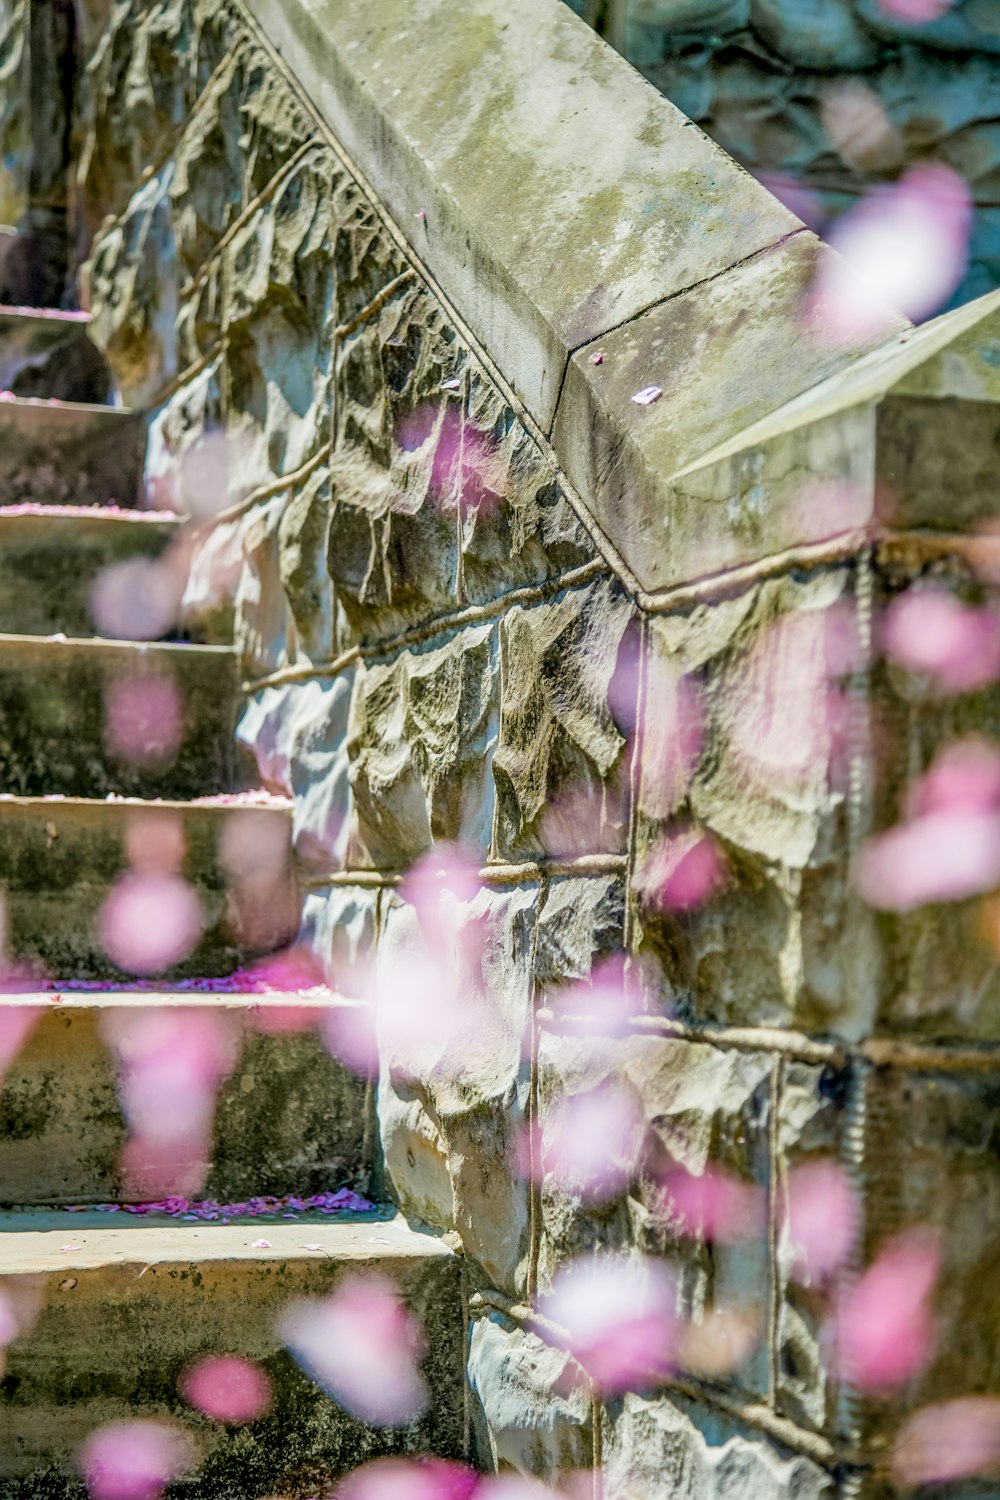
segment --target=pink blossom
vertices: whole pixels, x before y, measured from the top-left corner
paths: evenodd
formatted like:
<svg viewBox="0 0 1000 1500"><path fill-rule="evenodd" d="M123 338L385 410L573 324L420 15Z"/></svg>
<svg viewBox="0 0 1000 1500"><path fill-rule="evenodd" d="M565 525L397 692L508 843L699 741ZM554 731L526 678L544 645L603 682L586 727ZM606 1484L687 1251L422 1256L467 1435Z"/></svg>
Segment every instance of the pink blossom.
<svg viewBox="0 0 1000 1500"><path fill-rule="evenodd" d="M929 771L915 783L908 796L907 811L913 817L950 812L985 813L1000 810L1000 750L977 737L952 742L939 753Z"/></svg>
<svg viewBox="0 0 1000 1500"><path fill-rule="evenodd" d="M887 612L883 629L883 642L888 655L902 667L930 676L939 690L946 693L967 693L986 686L1000 676L1000 621L993 609L969 607L939 588L911 589L892 602Z"/></svg>
<svg viewBox="0 0 1000 1500"><path fill-rule="evenodd" d="M764 1231L764 1199L760 1188L745 1183L718 1167L707 1166L699 1176L679 1167L669 1170L662 1181L670 1210L679 1220L685 1234L715 1241L738 1241L759 1236Z"/></svg>
<svg viewBox="0 0 1000 1500"><path fill-rule="evenodd" d="M403 417L397 430L397 440L402 451L415 453L427 448L430 461L428 490L432 500L442 510L458 509L461 515L471 520L479 513L493 512L499 504L497 462L495 447L491 438L482 432L461 412L459 403L449 403L443 407L425 404Z"/></svg>
<svg viewBox="0 0 1000 1500"><path fill-rule="evenodd" d="M105 567L96 579L90 597L90 611L100 636L135 641L157 640L166 635L178 617L184 581L182 571L169 567L164 561L136 558Z"/></svg>
<svg viewBox="0 0 1000 1500"><path fill-rule="evenodd" d="M105 741L110 752L120 760L139 766L163 767L175 759L184 735L184 709L180 690L175 679L161 671L148 674L131 673L108 684L105 693Z"/></svg>
<svg viewBox="0 0 1000 1500"><path fill-rule="evenodd" d="M865 900L876 909L908 912L928 903L958 901L991 890L1000 880L1000 814L958 807L950 811L931 812L869 841L862 851L856 871L857 886Z"/></svg>
<svg viewBox="0 0 1000 1500"><path fill-rule="evenodd" d="M337 1500L470 1500L478 1491L479 1475L459 1464L428 1458L409 1459L386 1458L376 1460L357 1468L338 1485L334 1493Z"/></svg>
<svg viewBox="0 0 1000 1500"><path fill-rule="evenodd" d="M858 80L847 80L828 89L823 98L821 109L822 122L831 143L843 161L862 170L893 164L901 157L901 142L874 90Z"/></svg>
<svg viewBox="0 0 1000 1500"><path fill-rule="evenodd" d="M279 1326L281 1337L305 1371L348 1411L368 1422L394 1427L415 1419L426 1405L427 1390L418 1365L424 1350L423 1330L407 1311L395 1284L377 1276L346 1277L327 1300L295 1303L285 1311Z"/></svg>
<svg viewBox="0 0 1000 1500"><path fill-rule="evenodd" d="M82 1446L81 1461L91 1500L159 1500L168 1483L179 1477L194 1462L191 1442L181 1430L154 1421L136 1421L112 1424L95 1430Z"/></svg>
<svg viewBox="0 0 1000 1500"><path fill-rule="evenodd" d="M556 1274L550 1293L541 1300L539 1310L561 1330L559 1341L571 1352L602 1391L614 1395L632 1388L642 1388L667 1376L673 1366L676 1341L675 1291L672 1279L663 1265L653 1260L629 1261L608 1258L575 1261Z"/></svg>
<svg viewBox="0 0 1000 1500"><path fill-rule="evenodd" d="M886 14L914 24L929 23L938 19L943 15L955 4L957 0L879 0L880 9Z"/></svg>
<svg viewBox="0 0 1000 1500"><path fill-rule="evenodd" d="M913 166L894 187L876 189L860 205L842 217L827 236L838 255L823 257L806 312L812 326L836 343L859 343L894 332L893 307L918 321L939 309L955 291L965 272L971 223L971 198L965 181L947 166L936 163Z"/></svg>
<svg viewBox="0 0 1000 1500"><path fill-rule="evenodd" d="M657 840L637 868L634 883L649 907L662 911L688 911L704 904L718 889L724 877L724 859L718 846L712 838L692 828L672 837L666 836Z"/></svg>
<svg viewBox="0 0 1000 1500"><path fill-rule="evenodd" d="M179 1381L179 1389L187 1402L215 1420L229 1424L240 1424L253 1421L265 1414L271 1404L271 1385L268 1377L260 1366L237 1356L216 1355L206 1357L184 1370Z"/></svg>
<svg viewBox="0 0 1000 1500"><path fill-rule="evenodd" d="M178 876L147 873L135 873L124 876L116 883L101 909L100 924L102 944L113 961L124 971L145 975L159 973L180 962L194 950L200 940L203 922L200 902L192 887Z"/></svg>
<svg viewBox="0 0 1000 1500"><path fill-rule="evenodd" d="M696 682L658 654L651 652L647 666L643 739L643 807L650 817L663 820L676 812L687 796L700 756L706 728L706 713L701 691Z"/></svg>
<svg viewBox="0 0 1000 1500"><path fill-rule="evenodd" d="M371 1004L361 1001L341 1001L323 1010L320 1020L320 1034L329 1053L364 1078L378 1070L378 1047L374 1011Z"/></svg>
<svg viewBox="0 0 1000 1500"><path fill-rule="evenodd" d="M199 521L211 520L229 505L232 484L240 459L240 444L223 429L204 430L184 451L177 472L179 498L169 497L167 501Z"/></svg>
<svg viewBox="0 0 1000 1500"><path fill-rule="evenodd" d="M590 1022L594 1031L614 1036L627 1034L630 1019L642 1011L642 1000L637 972L628 969L624 955L612 955L595 965L589 980L552 989L547 996L549 1003L558 1014L584 1018Z"/></svg>
<svg viewBox="0 0 1000 1500"><path fill-rule="evenodd" d="M632 1093L607 1083L587 1094L562 1100L545 1118L538 1139L535 1168L532 1173L528 1126L523 1127L518 1153L522 1174L540 1182L548 1178L561 1189L578 1193L585 1203L604 1201L622 1193L636 1173L647 1123L638 1101Z"/></svg>
<svg viewBox="0 0 1000 1500"><path fill-rule="evenodd" d="M204 1185L211 1165L212 1143L210 1136L190 1132L170 1140L158 1135L149 1140L133 1133L125 1142L119 1160L119 1171L124 1191L133 1196L168 1199L174 1195L194 1196Z"/></svg>
<svg viewBox="0 0 1000 1500"><path fill-rule="evenodd" d="M793 1275L806 1282L822 1281L843 1265L852 1249L857 1231L857 1206L854 1193L846 1173L835 1161L826 1159L806 1163L792 1170L788 1177L785 1222L786 1234L794 1253Z"/></svg>
<svg viewBox="0 0 1000 1500"><path fill-rule="evenodd" d="M892 1466L899 1484L914 1488L958 1480L1000 1468L1000 1398L989 1396L972 1396L925 1407L908 1420L900 1430L893 1448Z"/></svg>
<svg viewBox="0 0 1000 1500"><path fill-rule="evenodd" d="M433 941L442 938L448 920L442 916L442 898L446 892L463 904L471 902L480 890L479 863L473 852L455 844L437 844L413 864L404 878L399 891L403 898L412 904L425 931Z"/></svg>
<svg viewBox="0 0 1000 1500"><path fill-rule="evenodd" d="M559 858L571 858L618 845L620 830L626 825L627 815L623 790L613 785L580 781L549 800L541 811L537 824L539 838L550 855Z"/></svg>
<svg viewBox="0 0 1000 1500"><path fill-rule="evenodd" d="M910 1230L888 1241L870 1267L841 1298L835 1316L835 1342L839 1367L844 1378L864 1390L878 1394L887 1393L919 1374L928 1363L933 1350L935 1329L929 1303L940 1266L940 1250L936 1236L925 1230Z"/></svg>
<svg viewBox="0 0 1000 1500"><path fill-rule="evenodd" d="M0 1005L0 1082L7 1069L27 1042L32 1032L43 1014L43 1007L33 1005L5 1004Z"/></svg>

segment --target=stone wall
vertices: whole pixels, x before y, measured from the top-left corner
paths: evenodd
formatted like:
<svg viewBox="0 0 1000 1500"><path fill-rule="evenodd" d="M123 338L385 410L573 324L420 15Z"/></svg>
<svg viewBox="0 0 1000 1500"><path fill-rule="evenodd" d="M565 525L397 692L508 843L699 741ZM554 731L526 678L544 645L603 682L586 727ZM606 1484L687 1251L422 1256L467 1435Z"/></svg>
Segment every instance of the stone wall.
<svg viewBox="0 0 1000 1500"><path fill-rule="evenodd" d="M628 0L568 0L575 11L597 27L643 74L754 174L773 183L817 229L834 220L875 183L893 180L908 161L929 158L949 163L969 183L977 209L968 274L955 299L961 303L1000 284L1000 219L996 122L1000 109L1000 30L992 0L951 0L951 4L897 5L876 0Z"/></svg>
<svg viewBox="0 0 1000 1500"><path fill-rule="evenodd" d="M482 867L481 889L446 912L456 954L471 935L480 960L462 973L462 994L480 1034L458 1072L383 1039L377 1107L387 1183L408 1215L461 1247L467 1274L469 1407L481 1459L561 1482L582 1471L617 1498L883 1495L886 1443L911 1405L995 1382L992 1323L1000 1288L989 1261L1000 1218L994 1151L998 978L972 905L923 918L875 918L856 897L851 866L872 826L892 823L938 743L997 716L990 690L942 704L879 662L872 611L921 575L974 598L982 578L952 545L875 524L875 393L863 396L863 433L845 396L822 461L853 451L867 495L861 518L817 528L794 502L775 523L775 496L821 467L792 415L684 483L670 477L851 361L802 339L796 308L821 248L555 2L518 6L511 38L485 0L326 7L315 87L297 88L265 35L235 0L90 4L82 30L76 189L82 289L127 401L150 412L149 501L189 509L199 527L186 606L190 621L232 607L248 685L240 732L269 787L292 791L306 894L303 937L345 991L373 954L418 976L417 918L399 876L435 843L458 841ZM781 1213L790 1168L821 1155L843 1161L858 1199L857 1263L901 1225L930 1222L946 1237L940 1312L963 1330L904 1399L886 1408L835 1384L821 1355L828 1301L792 1281ZM708 1358L667 1386L602 1402L531 1310L561 1266L586 1249L642 1251L675 1264L684 1308L702 1322L723 1306L756 1320L753 1350L733 1371ZM612 1198L596 1208L571 1184L518 1171L514 1142L527 1122L536 1173L559 1105L611 1087L633 1100L637 1147ZM766 1232L725 1245L678 1232L653 1166L723 1167L764 1194ZM350 58L370 70L357 164L334 135L317 96ZM552 217L528 193L515 213L495 186L520 148L517 111L559 162L517 168L549 177ZM716 897L703 904L656 895L699 839L711 839L722 871ZM466 144L462 182L448 180L455 140L398 120L422 88ZM573 150L570 75L599 134L622 130L606 152ZM629 1015L600 1010L602 960L627 960ZM386 211L420 159L441 196ZM629 396L663 367L684 372L648 416ZM640 157L618 203L573 194ZM468 82L482 65L511 113L503 122ZM652 227L635 252L627 230L653 193ZM383 72L377 21L396 33L412 23ZM513 70L536 58L528 105ZM452 47L435 74L421 60ZM390 66L415 80L404 96Z"/></svg>

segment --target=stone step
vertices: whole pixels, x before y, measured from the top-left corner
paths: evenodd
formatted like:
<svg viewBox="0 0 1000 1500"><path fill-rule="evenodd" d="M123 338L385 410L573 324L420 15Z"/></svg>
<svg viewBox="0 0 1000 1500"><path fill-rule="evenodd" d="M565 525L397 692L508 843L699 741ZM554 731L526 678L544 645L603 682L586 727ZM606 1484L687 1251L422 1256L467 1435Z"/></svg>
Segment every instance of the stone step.
<svg viewBox="0 0 1000 1500"><path fill-rule="evenodd" d="M146 440L145 418L142 413L106 406L5 397L0 400L0 503L7 505L25 503L92 505L113 502L130 509L140 499Z"/></svg>
<svg viewBox="0 0 1000 1500"><path fill-rule="evenodd" d="M120 963L105 950L100 916L113 886L133 871L130 860L169 862L175 851L183 849L182 875L196 894L201 910L201 932L190 951L165 963L160 977L170 980L229 975L257 956L288 944L298 929L299 901L290 853L292 806L259 806L222 803L103 801L69 798L22 798L0 794L0 885L6 909L6 944L11 961L41 966L51 982L103 980L112 982L153 975L151 955L169 920L172 933L184 928L183 893L147 877L119 889L118 902L143 900L152 905L134 921L118 921ZM137 935L129 948L120 934L135 928ZM138 940L142 942L141 966L134 955Z"/></svg>
<svg viewBox="0 0 1000 1500"><path fill-rule="evenodd" d="M331 1058L315 1030L324 1010L349 1003L297 993L213 993L137 990L108 992L47 992L0 996L0 1035L5 1024L19 1034L31 1011L37 1016L0 1086L0 1204L41 1205L142 1201L192 1191L181 1175L189 1164L180 1164L177 1180L141 1180L134 1158L123 1175L121 1155L127 1132L116 1092L119 1058L128 1054L130 1030L147 1022L150 1009L182 1027L209 1012L231 1040L237 1062L218 1092L211 1164L199 1176L199 1196L228 1204L262 1195L310 1195L346 1186L369 1192L369 1102L366 1081Z"/></svg>
<svg viewBox="0 0 1000 1500"><path fill-rule="evenodd" d="M28 398L34 397L81 403L111 404L114 396L113 381L106 361L88 335L90 319L87 313L0 306L0 390Z"/></svg>
<svg viewBox="0 0 1000 1500"><path fill-rule="evenodd" d="M30 796L49 794L101 798L113 794L181 799L234 789L234 734L240 687L237 652L231 647L46 638L29 635L0 635L0 791Z"/></svg>
<svg viewBox="0 0 1000 1500"><path fill-rule="evenodd" d="M127 561L159 558L183 535L183 523L175 518L160 518L156 513L75 506L15 507L0 508L0 631L43 636L59 631L77 637L93 635L95 629L90 603L94 586L106 569Z"/></svg>
<svg viewBox="0 0 1000 1500"><path fill-rule="evenodd" d="M35 1211L0 1216L0 1271L4 1287L37 1304L33 1325L9 1346L0 1397L0 1488L5 1500L78 1500L83 1494L76 1460L82 1444L95 1429L111 1422L151 1418L175 1423L188 1431L198 1451L198 1476L170 1488L173 1500L249 1500L260 1495L325 1495L339 1475L368 1458L399 1452L429 1452L459 1458L463 1441L463 1330L458 1260L439 1240L413 1232L397 1217L218 1225L140 1222L108 1228L106 1219ZM329 1294L346 1275L389 1277L425 1330L427 1350L423 1366L430 1402L423 1416L403 1427L370 1428L326 1397L299 1369L283 1348L275 1327L290 1302ZM194 1412L178 1394L177 1380L192 1361L220 1351L260 1362L273 1385L270 1413L245 1427L226 1426Z"/></svg>

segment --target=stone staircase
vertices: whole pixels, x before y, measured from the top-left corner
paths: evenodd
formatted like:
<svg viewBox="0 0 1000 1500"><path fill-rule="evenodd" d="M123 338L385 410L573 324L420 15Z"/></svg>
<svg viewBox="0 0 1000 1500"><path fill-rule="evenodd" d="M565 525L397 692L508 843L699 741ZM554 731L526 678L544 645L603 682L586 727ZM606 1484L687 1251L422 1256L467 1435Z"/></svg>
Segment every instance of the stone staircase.
<svg viewBox="0 0 1000 1500"><path fill-rule="evenodd" d="M160 1213L108 1212L143 1193L162 1199L176 1185L122 1162L125 1138L112 1039L142 1007L217 1008L240 1041L239 1059L218 1095L212 1162L197 1196L232 1205L251 1196L377 1190L372 1086L331 1060L312 1029L290 1029L288 1008L337 1003L223 981L293 937L298 917L289 807L231 797L244 781L232 741L241 679L236 651L222 640L106 640L96 633L90 606L95 582L110 566L162 557L179 542L184 522L139 511L145 433L143 417L112 406L110 381L81 314L0 308L0 882L4 895L5 981L0 999L0 1063L6 1038L31 1031L8 1064L0 1099L0 1287L24 1313L0 1380L0 1498L14 1500L83 1495L77 1458L83 1440L103 1423L150 1417L179 1422L195 1437L199 1471L170 1492L200 1498L318 1495L346 1468L382 1453L430 1451L457 1457L463 1448L463 1334L457 1260L441 1242L410 1230L389 1206L334 1217L302 1211L255 1218L236 1211L209 1223ZM426 1329L429 1409L404 1429L367 1428L325 1397L282 1349L275 1322L292 1297L323 1294L347 1269L392 1277ZM199 899L204 922L198 943L162 973L138 976L107 951L100 913L122 874L169 848L182 849L182 874ZM276 1392L270 1414L246 1427L227 1427L190 1409L177 1390L180 1372L199 1355L222 1352L258 1360ZM180 743L159 754L157 700L138 730L139 752L127 755L108 728L115 693L127 703L148 682L163 685L180 718Z"/></svg>

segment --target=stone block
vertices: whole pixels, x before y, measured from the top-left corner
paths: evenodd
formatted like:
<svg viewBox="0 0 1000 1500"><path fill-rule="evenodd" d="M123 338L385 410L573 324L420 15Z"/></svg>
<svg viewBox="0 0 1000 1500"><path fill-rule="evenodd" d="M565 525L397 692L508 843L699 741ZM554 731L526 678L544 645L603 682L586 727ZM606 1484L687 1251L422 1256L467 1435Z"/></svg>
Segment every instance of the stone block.
<svg viewBox="0 0 1000 1500"><path fill-rule="evenodd" d="M807 1457L781 1450L753 1427L675 1394L649 1399L630 1394L609 1407L604 1442L605 1489L619 1500L645 1500L650 1495L664 1493L681 1500L766 1500L791 1494L798 1500L832 1500L838 1489L833 1475Z"/></svg>
<svg viewBox="0 0 1000 1500"><path fill-rule="evenodd" d="M738 1312L757 1324L758 1334L744 1363L718 1377L739 1392L764 1397L769 1389L766 1331L769 1260L764 1217L747 1217L735 1237L708 1242L699 1231L687 1232L662 1185L665 1176L679 1168L697 1178L713 1167L766 1194L770 1189L769 1143L772 1060L766 1053L744 1053L678 1040L636 1035L623 1040L564 1034L545 1028L540 1036L538 1061L542 1231L539 1270L540 1283L547 1286L559 1268L578 1255L635 1249L664 1258L676 1275L678 1312L700 1327L710 1308ZM620 1171L624 1187L593 1204L583 1185L571 1182L547 1157L561 1110L568 1104L578 1107L610 1090L621 1102L624 1120L634 1115L635 1130L621 1130L622 1159L608 1164Z"/></svg>
<svg viewBox="0 0 1000 1500"><path fill-rule="evenodd" d="M859 659L853 570L847 565L763 582L720 601L649 621L647 703L636 846L639 891L637 941L654 963L654 1003L666 1002L700 1019L739 1024L795 1024L859 1035L873 1024L878 998L879 966L874 928L851 883L847 794L852 746L868 744L868 708L845 689ZM689 828L713 840L720 862L719 882L689 904L658 885L658 861Z"/></svg>
<svg viewBox="0 0 1000 1500"><path fill-rule="evenodd" d="M488 854L493 810L491 767L498 732L500 672L496 626L486 623L402 652L386 664L367 663L359 669L348 738L353 809L350 859L383 868L405 868L436 841L455 840Z"/></svg>
<svg viewBox="0 0 1000 1500"><path fill-rule="evenodd" d="M404 1048L377 1008L381 1064L378 1119L385 1124L387 1168L401 1202L418 1201L432 1206L437 1222L444 1222L447 1204L439 1160L444 1154L451 1183L454 1221L475 1276L515 1297L525 1295L528 1248L528 1192L513 1162L516 1137L522 1126L529 1088L530 1018L532 995L531 954L537 891L527 884L499 891L484 889L468 904L445 898L443 910L445 946L437 955L445 1018L454 1007L447 994L460 993L468 1028L458 1036L441 1025L426 983L419 987L414 1003L428 1006L426 1046ZM428 948L414 911L394 895L385 906L379 952L380 984L399 984L413 963L415 972L426 972Z"/></svg>
<svg viewBox="0 0 1000 1500"><path fill-rule="evenodd" d="M293 618L281 577L279 532L288 500L288 492L282 492L243 514L233 529L232 545L236 555L242 557L234 598L234 638L249 676L268 675L295 660L297 644Z"/></svg>
<svg viewBox="0 0 1000 1500"><path fill-rule="evenodd" d="M500 859L529 857L544 853L560 856L621 851L625 848L627 759L626 745L609 708L609 693L632 608L620 585L604 577L591 584L567 590L549 601L509 610L501 625L503 688L499 744L493 766L498 798L495 851Z"/></svg>
<svg viewBox="0 0 1000 1500"><path fill-rule="evenodd" d="M686 471L707 453L843 367L850 357L827 336L802 323L804 302L824 256L832 254L809 234L799 233L708 283L674 297L599 340L603 362L593 365L596 344L581 348L570 360L552 438L569 474L597 520L646 590L658 590L781 550L792 541L814 540L816 536L790 535L783 507L774 516L760 504L747 515L730 501L707 505L708 496L689 492ZM635 404L633 395L655 385L663 394L650 405Z"/></svg>
<svg viewBox="0 0 1000 1500"><path fill-rule="evenodd" d="M299 654L315 661L327 661L337 654L337 623L333 587L326 561L331 508L329 469L322 465L296 486L286 501L278 529L279 569L294 624Z"/></svg>
<svg viewBox="0 0 1000 1500"><path fill-rule="evenodd" d="M555 877L547 886L537 925L535 964L535 975L542 985L589 979L593 965L601 959L622 949L625 905L624 875L614 874L583 877Z"/></svg>
<svg viewBox="0 0 1000 1500"><path fill-rule="evenodd" d="M379 890L370 888L335 885L308 891L303 906L302 924L298 941L313 953L328 974L330 986L337 994L354 999L367 996L370 962L374 952L378 922Z"/></svg>
<svg viewBox="0 0 1000 1500"><path fill-rule="evenodd" d="M593 1460L593 1427L589 1388L574 1361L563 1351L551 1347L534 1334L521 1329L497 1313L475 1319L469 1340L468 1379L475 1414L486 1427L486 1441L495 1467L509 1468L557 1485L576 1470L590 1470Z"/></svg>

